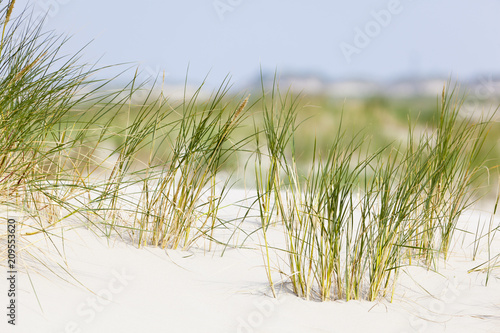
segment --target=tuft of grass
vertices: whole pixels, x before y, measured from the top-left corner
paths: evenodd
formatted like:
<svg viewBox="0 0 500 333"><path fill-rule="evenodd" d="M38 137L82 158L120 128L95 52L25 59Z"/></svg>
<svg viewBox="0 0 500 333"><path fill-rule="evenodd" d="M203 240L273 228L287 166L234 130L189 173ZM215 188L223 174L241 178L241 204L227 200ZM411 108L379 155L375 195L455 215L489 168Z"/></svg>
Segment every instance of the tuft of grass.
<svg viewBox="0 0 500 333"><path fill-rule="evenodd" d="M427 267L435 262L440 253L447 259L459 216L475 201L475 185L482 169L481 152L492 118L476 122L471 119L459 120L462 99L455 97L455 91L443 90L435 128L417 136L411 121L405 146L392 144L373 153L364 143L369 140L359 135L348 136L340 121L338 130L325 154L314 145L312 149L312 163L306 176L298 171L294 147L296 127L296 108L282 103L277 115L273 109L263 109L266 156L258 147L256 170L257 196L266 250L265 262L268 279L274 293L268 249L274 246L267 241L267 230L271 224L281 224L285 230L287 271L283 272L289 279L295 294L306 299L315 298L323 300L342 299L365 299L372 301L393 293L400 267L411 264L414 257L423 258ZM279 102L288 98L272 95L273 101ZM266 164L262 162L263 155L269 160Z"/></svg>
<svg viewBox="0 0 500 333"><path fill-rule="evenodd" d="M237 151L245 141L231 142L231 135L238 127L245 114L248 97L240 102L236 108L230 109L228 104L222 101L227 92L227 82L214 93L210 100L199 105L196 100L200 91L190 100L184 100L180 108L182 112L180 120L174 124L175 139L170 143L172 150L165 165L154 166L153 154L148 163L147 171L158 169L157 176L146 176L142 181L141 199L136 210L141 213L137 215L134 224L140 230L138 244L152 244L156 246L175 248L179 246L188 247L201 236L211 234L218 220L217 214L223 198L228 190L229 180L225 180L219 188L218 173L226 162L235 157Z"/></svg>

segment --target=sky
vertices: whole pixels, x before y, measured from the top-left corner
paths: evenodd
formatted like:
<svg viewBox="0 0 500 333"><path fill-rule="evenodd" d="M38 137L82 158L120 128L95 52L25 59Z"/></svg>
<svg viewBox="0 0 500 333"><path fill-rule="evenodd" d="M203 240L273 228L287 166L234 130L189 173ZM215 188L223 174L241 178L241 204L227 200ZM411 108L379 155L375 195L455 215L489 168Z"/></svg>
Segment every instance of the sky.
<svg viewBox="0 0 500 333"><path fill-rule="evenodd" d="M72 37L64 52L73 53L91 41L83 52L83 61L105 65L124 63L139 67L144 76L165 72L168 82L183 82L189 66L189 78L194 81L201 80L208 74L210 82L218 82L230 74L234 83L243 85L258 76L260 68L267 72L306 74L311 73L332 79L364 79L389 80L412 76L435 76L465 79L479 75L490 75L500 73L500 0L362 0L356 1L298 0L144 0L140 1L126 0L115 1L91 0L17 0L16 6L17 13L28 4L35 15L47 14L44 29Z"/></svg>

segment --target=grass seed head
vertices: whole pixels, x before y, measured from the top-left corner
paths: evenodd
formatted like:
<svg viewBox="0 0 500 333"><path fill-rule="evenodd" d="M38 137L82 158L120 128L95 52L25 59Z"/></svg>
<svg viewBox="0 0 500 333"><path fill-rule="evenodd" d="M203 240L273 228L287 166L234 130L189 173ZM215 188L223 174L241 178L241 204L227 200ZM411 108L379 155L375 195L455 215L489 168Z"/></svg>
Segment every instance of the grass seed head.
<svg viewBox="0 0 500 333"><path fill-rule="evenodd" d="M235 114L234 118L236 119L245 108L249 100L250 95L248 95L245 100L241 103L236 113Z"/></svg>
<svg viewBox="0 0 500 333"><path fill-rule="evenodd" d="M15 3L15 0L11 0L13 1L10 1L9 7L8 7L6 15L5 24L7 24L9 22L11 15L12 14Z"/></svg>

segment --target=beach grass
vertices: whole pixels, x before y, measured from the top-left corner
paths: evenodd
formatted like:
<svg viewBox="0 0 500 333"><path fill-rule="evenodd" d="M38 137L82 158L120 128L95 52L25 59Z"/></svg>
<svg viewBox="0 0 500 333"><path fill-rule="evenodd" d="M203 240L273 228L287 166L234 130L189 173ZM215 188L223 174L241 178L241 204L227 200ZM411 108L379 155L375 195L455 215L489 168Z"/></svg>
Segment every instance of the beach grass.
<svg viewBox="0 0 500 333"><path fill-rule="evenodd" d="M393 295L401 267L413 264L435 269L437 260L448 259L459 219L490 185L488 176L496 166L493 133L497 133L493 113L482 117L465 116L461 112L465 98L450 82L443 90L433 111L427 110L422 119L407 112L403 139L384 135L375 138L365 126L381 126L378 114L363 113L363 108L379 109L388 106L383 100L368 100L351 114L346 108L325 122L330 111L327 107L315 116L303 111L322 98L308 99L280 89L277 74L270 90L263 87L257 95L233 94L227 78L207 96L203 83L192 93L188 93L188 78L182 100L172 100L156 87L164 85L165 77L159 77L148 90L136 71L131 81L118 90L109 88L115 81L95 78L104 68L79 64L80 54L65 56L60 54L67 39L43 31L41 23L32 25L28 16L12 17L13 0L1 10L2 37L0 47L0 197L2 205L23 216L20 235L28 244L31 236L43 234L50 240L55 229L79 223L108 239L117 237L138 247L149 246L184 250L208 242L208 251L221 242L214 232L226 223L219 213L233 185L244 182L235 174L249 170L255 190L254 203L247 208L246 218L257 217L261 236L265 271L273 297L278 295L273 271L278 270L298 297L319 300L375 300ZM285 246L281 248L270 240L267 233L274 228L281 228ZM489 260L473 269L490 271L498 266L498 254L490 253ZM485 236L477 232L477 246L486 238L489 247L498 227L491 224ZM271 258L276 249L281 255L279 268L274 267ZM134 97L138 91L147 92L139 103ZM394 118L403 119L400 109ZM499 205L497 195L494 215Z"/></svg>
<svg viewBox="0 0 500 333"><path fill-rule="evenodd" d="M352 133L340 123L328 149L322 152L316 143L311 147L311 161L308 173L300 172L296 163L295 140L297 108L279 102L288 98L271 95L281 107L278 117L273 113L274 109L264 109L263 118L268 163L262 163L261 150L257 151L257 188L258 202L266 250L274 245L266 242L267 228L274 223L283 225L287 247L285 251L287 272L282 272L290 281L294 293L300 297L325 300L348 299L365 299L372 301L392 294L401 266L421 263L430 268L440 256L447 258L459 217L479 198L476 187L481 174L488 170L480 156L492 122L492 115L478 120L460 118L460 108L463 102L454 89L444 88L437 106L434 122L424 134L415 134L415 122L409 121L406 144L396 142L371 153L368 144L369 140L360 133ZM270 272L273 267L267 267L268 277L273 288ZM265 264L270 265L267 253Z"/></svg>

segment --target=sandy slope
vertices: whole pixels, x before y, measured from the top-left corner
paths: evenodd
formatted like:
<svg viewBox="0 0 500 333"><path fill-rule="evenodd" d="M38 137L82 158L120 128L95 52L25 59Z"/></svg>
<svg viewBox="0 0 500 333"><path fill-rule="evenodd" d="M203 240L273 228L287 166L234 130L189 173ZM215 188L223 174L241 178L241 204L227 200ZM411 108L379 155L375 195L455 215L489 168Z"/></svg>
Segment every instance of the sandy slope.
<svg viewBox="0 0 500 333"><path fill-rule="evenodd" d="M277 300L270 297L257 233L246 241L247 248L229 249L221 256L222 247L209 253L202 246L185 252L152 248L139 249L118 239L107 240L82 227L58 229L55 234L63 232L64 242L53 235L54 244L41 237L28 251L36 258L45 258L45 265L36 262L25 253L21 256L31 268L28 276L26 272L19 274L18 289L18 326L8 326L5 313L0 323L0 332L42 333L85 332L340 332L500 332L500 270L493 271L488 286L484 287L486 274L481 272L468 273L469 269L480 264L487 255L485 241L480 250L482 255L475 262L471 261L471 236L458 237L452 258L446 263L440 261L437 273L418 267L407 267L401 275L393 304L386 300L375 302L319 302L302 300L292 295L285 284L278 284L279 296ZM490 215L472 212L464 217L460 226L474 230L477 222L488 223ZM6 304L7 279L0 279L1 304ZM255 221L248 220L241 227L249 232L257 227ZM282 239L280 228L271 230L270 236L278 242ZM493 246L494 253L500 253L500 239L496 239ZM241 242L245 235L241 232L231 242ZM0 267L1 275L7 276L6 267ZM58 255L57 251L64 254L67 263ZM62 269L66 264L72 276ZM239 214L234 209L224 214ZM47 271L47 264L54 272ZM58 278L55 273L66 279Z"/></svg>

